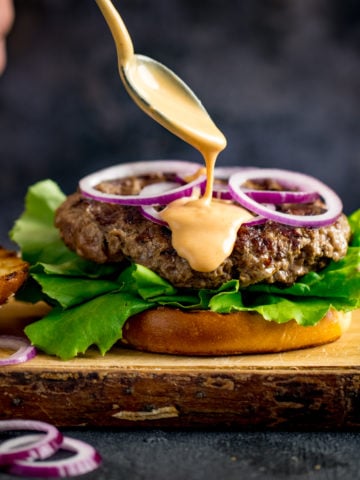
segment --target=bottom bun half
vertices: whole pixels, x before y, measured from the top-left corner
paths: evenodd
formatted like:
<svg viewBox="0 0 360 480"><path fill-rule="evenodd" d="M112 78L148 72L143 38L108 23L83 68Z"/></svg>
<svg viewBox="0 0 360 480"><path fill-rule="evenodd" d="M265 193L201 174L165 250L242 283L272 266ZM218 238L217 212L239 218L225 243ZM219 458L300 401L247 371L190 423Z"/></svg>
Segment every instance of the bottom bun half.
<svg viewBox="0 0 360 480"><path fill-rule="evenodd" d="M347 313L331 310L314 326L300 326L293 320L280 324L276 322L265 320L259 313L239 312L227 314L221 314L209 311L185 311L164 307L158 307L138 314L128 319L123 328L123 343L136 349L149 352L171 354L208 356L265 353L272 353L305 348L332 342L336 340L349 328L351 321L351 312Z"/></svg>

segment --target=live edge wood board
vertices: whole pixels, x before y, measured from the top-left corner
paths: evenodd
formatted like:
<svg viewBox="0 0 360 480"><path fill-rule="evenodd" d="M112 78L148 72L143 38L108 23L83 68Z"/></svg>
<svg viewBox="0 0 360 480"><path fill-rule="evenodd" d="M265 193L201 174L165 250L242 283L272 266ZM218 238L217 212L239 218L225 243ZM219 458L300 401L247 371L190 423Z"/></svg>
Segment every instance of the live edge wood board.
<svg viewBox="0 0 360 480"><path fill-rule="evenodd" d="M142 353L116 346L103 357L94 349L79 358L65 362L41 353L27 363L0 369L0 419L24 418L48 421L62 427L76 426L107 427L144 427L187 428L208 427L212 428L325 430L336 429L358 430L360 426L360 311L353 313L352 328L338 341L328 345L299 351L276 354L206 358L182 357ZM0 309L0 333L19 333L26 322L31 321L39 312L26 306L12 303Z"/></svg>

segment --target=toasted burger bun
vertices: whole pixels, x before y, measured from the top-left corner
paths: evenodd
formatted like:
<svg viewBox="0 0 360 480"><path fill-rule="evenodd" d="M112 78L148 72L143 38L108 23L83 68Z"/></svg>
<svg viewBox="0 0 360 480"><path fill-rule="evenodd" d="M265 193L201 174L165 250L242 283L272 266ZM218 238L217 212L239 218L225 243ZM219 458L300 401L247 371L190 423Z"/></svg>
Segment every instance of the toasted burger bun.
<svg viewBox="0 0 360 480"><path fill-rule="evenodd" d="M16 252L8 250L0 246L0 305L4 304L22 285L28 277L29 264L21 259Z"/></svg>
<svg viewBox="0 0 360 480"><path fill-rule="evenodd" d="M306 327L298 325L294 320L281 324L265 320L260 314L247 312L239 312L227 314L220 314L209 311L185 311L163 307L158 307L138 314L128 319L123 329L123 343L139 350L160 353L207 356L280 352L320 345L337 340L349 326L351 321L351 312L347 313L330 310L317 325Z"/></svg>

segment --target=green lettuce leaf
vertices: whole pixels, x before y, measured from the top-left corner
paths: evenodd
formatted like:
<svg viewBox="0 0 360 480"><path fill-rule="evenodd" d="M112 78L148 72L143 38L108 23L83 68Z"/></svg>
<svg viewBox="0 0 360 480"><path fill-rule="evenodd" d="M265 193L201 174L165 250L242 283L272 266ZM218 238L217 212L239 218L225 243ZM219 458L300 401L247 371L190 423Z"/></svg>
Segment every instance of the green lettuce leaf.
<svg viewBox="0 0 360 480"><path fill-rule="evenodd" d="M352 238L351 245L354 247L360 247L360 209L359 209L349 216L349 221L352 232Z"/></svg>
<svg viewBox="0 0 360 480"><path fill-rule="evenodd" d="M66 197L55 183L49 180L45 180L36 184L29 188L25 201L25 210L21 217L21 220L17 221L10 233L10 237L20 246L24 246L22 253L23 258L31 264L36 263L40 257L53 262L62 262L62 257L71 258L73 257L67 248L59 242L59 233L53 225L54 217L54 212L59 205L64 201Z"/></svg>
<svg viewBox="0 0 360 480"><path fill-rule="evenodd" d="M105 278L100 279L73 277L66 277L59 275L36 274L36 273L32 275L33 279L37 281L46 297L55 300L60 305L65 308L71 307L87 301L93 298L103 294L119 290L120 286L118 282L112 281Z"/></svg>
<svg viewBox="0 0 360 480"><path fill-rule="evenodd" d="M248 292L260 292L273 293L278 295L287 296L289 295L303 297L315 296L333 301L337 299L348 299L350 305L357 305L360 300L359 296L360 288L360 274L359 270L360 260L360 248L354 247L349 247L348 252L345 258L337 262L332 262L320 272L312 272L306 275L292 286L284 288L273 285L258 284L248 287Z"/></svg>
<svg viewBox="0 0 360 480"><path fill-rule="evenodd" d="M58 229L54 225L54 212L66 198L59 188L57 184L50 180L44 180L33 185L28 190L25 201L25 210L14 226L10 233L10 238L20 246L22 258L30 263L32 271L43 271L50 274L57 274L69 276L86 276L92 278L113 274L118 268L110 265L100 265L82 258L68 249L60 237Z"/></svg>
<svg viewBox="0 0 360 480"><path fill-rule="evenodd" d="M163 305L184 309L208 309L221 313L229 313L235 311L251 311L260 313L265 319L282 323L293 317L301 325L315 325L330 308L349 311L360 307L360 209L349 217L352 233L352 241L346 257L338 262L332 262L320 272L307 274L290 287L284 288L273 285L260 284L241 289L237 280L231 280L215 290L203 289L198 291L174 288L171 284L144 266L134 264L122 265L98 265L79 257L64 245L54 224L54 213L65 197L56 184L48 180L36 184L29 189L25 202L26 208L10 233L12 239L18 244L23 257L31 263L31 277L18 295L21 299L37 301L41 298L54 306L53 310L44 318L28 326L25 332L33 344L47 353L67 359L85 352L91 345L95 345L103 355L122 337L122 328L127 318L134 314L158 305Z"/></svg>
<svg viewBox="0 0 360 480"><path fill-rule="evenodd" d="M128 317L154 306L148 302L134 297L130 294L119 295L110 293L92 299L75 307L67 309L55 308L44 318L27 326L24 331L34 344L46 353L58 356L64 360L68 360L79 354L84 354L91 345L97 346L101 354L105 354L121 336L121 330Z"/></svg>
<svg viewBox="0 0 360 480"><path fill-rule="evenodd" d="M133 264L120 274L119 279L126 286L126 290L136 292L144 299L150 299L162 295L167 295L171 296L176 293L176 289L168 282L150 270L143 266L135 264Z"/></svg>

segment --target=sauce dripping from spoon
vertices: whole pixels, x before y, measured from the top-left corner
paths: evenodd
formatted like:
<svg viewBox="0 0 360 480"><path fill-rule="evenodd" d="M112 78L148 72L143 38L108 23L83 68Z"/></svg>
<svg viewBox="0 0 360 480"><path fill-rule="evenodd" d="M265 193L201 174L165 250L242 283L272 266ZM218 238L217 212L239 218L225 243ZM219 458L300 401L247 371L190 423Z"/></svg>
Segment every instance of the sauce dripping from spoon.
<svg viewBox="0 0 360 480"><path fill-rule="evenodd" d="M232 250L237 231L243 221L251 218L251 214L239 207L226 202L212 200L215 163L218 155L226 146L226 138L216 126L200 101L187 85L174 73L159 62L143 55L135 54L131 38L121 17L110 0L96 0L112 34L116 46L120 76L130 96L141 109L164 127L197 149L203 156L206 168L207 182L205 193L201 198L194 198L173 202L162 211L161 215L172 231L173 245L179 255L187 259L193 269L201 271L212 271L228 257Z"/></svg>

